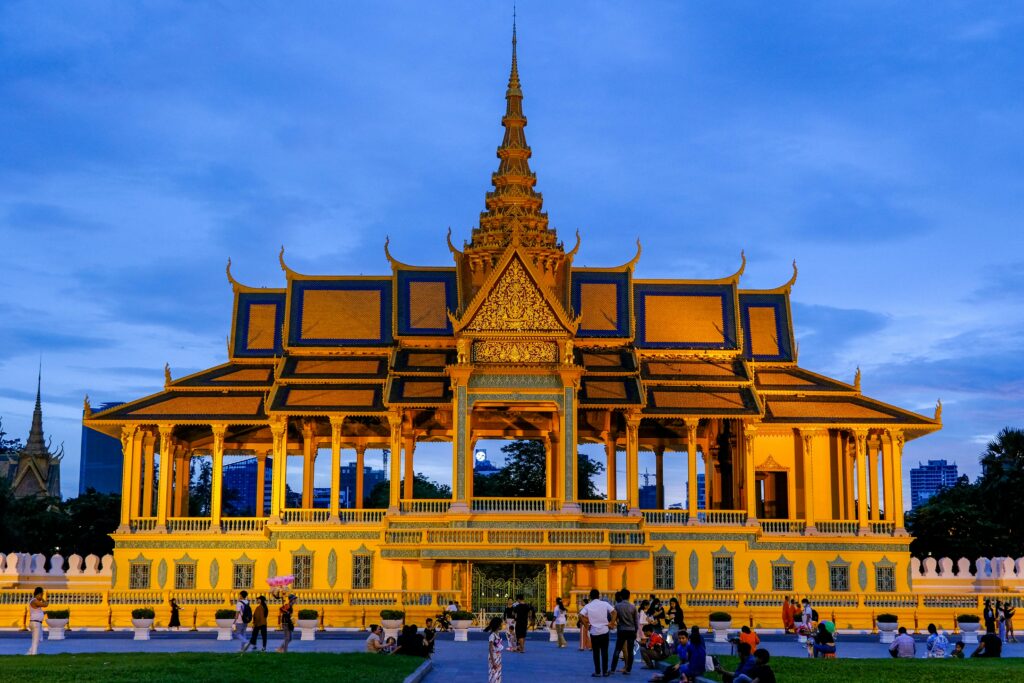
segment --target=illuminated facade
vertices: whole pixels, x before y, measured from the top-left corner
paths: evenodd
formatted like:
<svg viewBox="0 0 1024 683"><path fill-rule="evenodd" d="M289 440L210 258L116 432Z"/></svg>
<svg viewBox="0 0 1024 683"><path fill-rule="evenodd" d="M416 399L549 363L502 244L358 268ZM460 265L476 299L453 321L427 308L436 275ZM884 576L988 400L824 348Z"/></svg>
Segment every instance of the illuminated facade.
<svg viewBox="0 0 1024 683"><path fill-rule="evenodd" d="M307 275L288 268L282 251L283 286L273 289L244 286L233 279L234 311L226 364L167 383L162 392L99 413L86 409L86 425L121 439L124 454L123 509L115 540L113 583L119 606L166 600L174 590L185 605L239 587L264 586L267 576L294 573L308 603L323 606L329 626L374 619L379 606L398 606L427 615L452 598L473 608L478 587L495 581L494 565L514 563L536 579L545 602L594 587L681 595L695 619L710 608L774 610L783 593L819 594L864 623L872 594L885 606L911 595L909 540L903 528L902 453L906 442L940 429L940 416L926 417L865 397L858 382L841 382L798 367L789 296L797 276L767 291L741 288L742 269L716 280L654 280L634 277L641 253L622 265L596 269L573 266L579 243L567 250L548 221L531 167L514 42L498 167L477 226L461 249L448 240L454 264L427 268L398 262L384 246L388 270L378 276ZM500 499L473 496L474 446L479 439L531 439L543 442L548 457L545 497ZM363 472L367 448L389 450L390 499L387 509L364 509L365 483L356 475L352 510L339 504L341 453L354 450L357 475ZM422 501L411 495L416 446L426 441L451 443L452 498ZM663 487L664 469L688 472L687 509L640 510L639 451L656 454L655 486ZM225 452L256 458L254 515L226 517L220 505ZM575 476L579 444L604 445L609 500L580 501ZM190 457L213 457L212 502L209 516L188 517ZM331 459L329 507L313 506L313 471L321 447ZM304 484L297 508L287 505L284 459L302 463ZM625 459L625 481L616 481L616 460Z"/></svg>

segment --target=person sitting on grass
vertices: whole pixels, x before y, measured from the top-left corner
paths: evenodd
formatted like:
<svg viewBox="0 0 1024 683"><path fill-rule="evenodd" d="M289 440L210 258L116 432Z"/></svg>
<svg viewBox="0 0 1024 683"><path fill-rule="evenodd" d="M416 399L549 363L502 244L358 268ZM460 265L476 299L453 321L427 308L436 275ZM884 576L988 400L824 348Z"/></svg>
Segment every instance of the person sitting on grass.
<svg viewBox="0 0 1024 683"><path fill-rule="evenodd" d="M737 645L737 652L739 656L739 662L735 671L731 673L724 670L720 665L716 665L715 671L722 676L723 683L733 683L737 681L749 681L753 670L757 663L752 654L752 649L749 643L741 641Z"/></svg>
<svg viewBox="0 0 1024 683"><path fill-rule="evenodd" d="M908 635L906 627L899 627L897 636L889 648L890 655L894 658L914 658L916 653L916 644L912 636Z"/></svg>
<svg viewBox="0 0 1024 683"><path fill-rule="evenodd" d="M656 668L656 663L667 658L668 654L663 636L655 631L652 624L646 624L643 628L643 632L645 636L644 642L640 647L640 653L644 663L644 668L651 669Z"/></svg>
<svg viewBox="0 0 1024 683"><path fill-rule="evenodd" d="M997 633L990 632L983 635L979 640L979 645L971 655L972 658L976 657L985 658L1001 658L1002 642Z"/></svg>
<svg viewBox="0 0 1024 683"><path fill-rule="evenodd" d="M944 633L938 630L934 623L928 625L929 636L926 641L927 658L945 658L949 647L948 639Z"/></svg>
<svg viewBox="0 0 1024 683"><path fill-rule="evenodd" d="M770 654L768 650L761 648L754 651L754 656L756 664L749 677L738 677L733 683L776 683L776 677L770 665Z"/></svg>
<svg viewBox="0 0 1024 683"><path fill-rule="evenodd" d="M958 641L954 646L950 656L957 659L964 659L965 656L964 651L965 645L962 641Z"/></svg>
<svg viewBox="0 0 1024 683"><path fill-rule="evenodd" d="M810 642L811 646L811 652L813 657L832 655L836 655L836 649L835 640L832 634L828 630L824 623L819 623L817 630L814 634Z"/></svg>
<svg viewBox="0 0 1024 683"><path fill-rule="evenodd" d="M666 670L663 675L656 675L649 680L654 681L678 681L682 683L694 683L698 676L703 676L706 671L706 648L699 627L694 624L688 637L684 631L678 634L679 641L676 650L680 661Z"/></svg>
<svg viewBox="0 0 1024 683"><path fill-rule="evenodd" d="M382 637L383 631L379 625L375 624L371 624L369 628L370 633L365 642L365 650L369 653L379 653L383 652L385 645Z"/></svg>

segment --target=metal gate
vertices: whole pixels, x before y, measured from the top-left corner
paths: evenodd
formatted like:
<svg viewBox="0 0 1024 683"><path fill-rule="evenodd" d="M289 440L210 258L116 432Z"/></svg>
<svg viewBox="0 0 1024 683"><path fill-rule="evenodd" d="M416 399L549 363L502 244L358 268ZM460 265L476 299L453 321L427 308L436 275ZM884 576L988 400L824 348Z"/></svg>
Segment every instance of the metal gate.
<svg viewBox="0 0 1024 683"><path fill-rule="evenodd" d="M488 616L503 614L508 599L515 599L516 595L523 594L526 601L534 606L539 614L547 608L547 577L546 566L541 564L475 564L473 568L472 595L472 604L475 612L484 611Z"/></svg>

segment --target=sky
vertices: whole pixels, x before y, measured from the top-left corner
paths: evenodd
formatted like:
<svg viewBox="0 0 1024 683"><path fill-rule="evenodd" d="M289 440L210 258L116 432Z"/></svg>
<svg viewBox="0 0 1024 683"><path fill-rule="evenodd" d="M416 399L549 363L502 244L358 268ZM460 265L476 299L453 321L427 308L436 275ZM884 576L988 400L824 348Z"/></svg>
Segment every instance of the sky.
<svg viewBox="0 0 1024 683"><path fill-rule="evenodd" d="M743 288L776 287L799 265L793 309L801 366L850 382L859 365L865 394L930 416L942 398L944 430L906 445L904 471L921 459L946 458L974 477L983 445L1006 425L1024 426L1024 91L1024 10L1019 3L524 2L518 2L519 52L532 161L551 221L565 239L583 235L577 265L612 266L630 259L638 236L645 247L636 277L709 278L732 274L747 254ZM45 431L65 445L64 494L77 494L82 404L134 399L161 390L165 361L177 377L224 362L233 299L223 268L229 256L237 279L257 287L284 285L276 254L283 243L291 269L318 274L386 274L385 235L397 260L422 265L449 265L446 229L458 244L476 224L496 161L510 56L511 2L4 3L0 3L0 412L9 436L27 436L41 357ZM447 454L439 454L426 472L449 479Z"/></svg>

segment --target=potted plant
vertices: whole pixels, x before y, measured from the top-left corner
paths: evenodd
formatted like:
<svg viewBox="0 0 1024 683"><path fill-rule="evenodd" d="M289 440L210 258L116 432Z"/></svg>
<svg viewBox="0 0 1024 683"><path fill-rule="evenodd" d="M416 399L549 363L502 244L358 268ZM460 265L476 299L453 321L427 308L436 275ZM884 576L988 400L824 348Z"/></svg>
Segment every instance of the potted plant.
<svg viewBox="0 0 1024 683"><path fill-rule="evenodd" d="M389 637L397 637L399 631L402 627L404 622L405 612L401 610L385 609L380 611L381 621L381 625L385 632L385 640Z"/></svg>
<svg viewBox="0 0 1024 683"><path fill-rule="evenodd" d="M876 622L880 635L880 642L885 644L894 642L896 632L898 627L898 617L890 613L883 613L876 616Z"/></svg>
<svg viewBox="0 0 1024 683"><path fill-rule="evenodd" d="M224 608L216 610L215 615L215 620L217 627L217 640L224 641L228 641L232 640L233 634L233 627L236 617L236 611L228 608Z"/></svg>
<svg viewBox="0 0 1024 683"><path fill-rule="evenodd" d="M549 631L549 642L558 642L558 635L554 625L554 612L550 611L545 611L543 614L545 621Z"/></svg>
<svg viewBox="0 0 1024 683"><path fill-rule="evenodd" d="M978 632L980 628L980 616L972 614L963 614L956 617L957 624L962 635L962 641L966 644L974 644L978 643Z"/></svg>
<svg viewBox="0 0 1024 683"><path fill-rule="evenodd" d="M132 622L134 629L134 640L150 640L150 630L152 627L155 616L155 612L152 608L146 607L144 608L137 608L132 610Z"/></svg>
<svg viewBox="0 0 1024 683"><path fill-rule="evenodd" d="M454 641L468 641L468 630L472 624L474 614L471 612L460 610L449 613L451 624L454 631Z"/></svg>
<svg viewBox="0 0 1024 683"><path fill-rule="evenodd" d="M300 640L315 640L315 630L317 625L319 614L315 609L302 609L298 611L296 624L301 634Z"/></svg>
<svg viewBox="0 0 1024 683"><path fill-rule="evenodd" d="M728 631L731 627L731 615L725 612L718 611L710 613L709 618L710 626L714 633L713 642L728 642Z"/></svg>
<svg viewBox="0 0 1024 683"><path fill-rule="evenodd" d="M48 634L48 640L63 640L65 636L64 632L68 622L70 611L66 609L48 610L45 613L49 631Z"/></svg>

